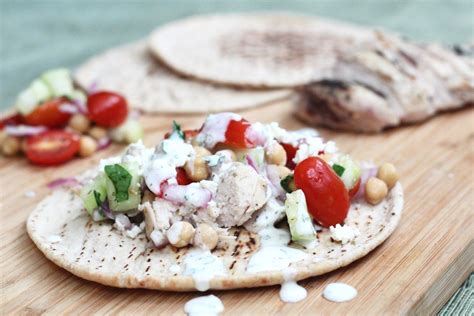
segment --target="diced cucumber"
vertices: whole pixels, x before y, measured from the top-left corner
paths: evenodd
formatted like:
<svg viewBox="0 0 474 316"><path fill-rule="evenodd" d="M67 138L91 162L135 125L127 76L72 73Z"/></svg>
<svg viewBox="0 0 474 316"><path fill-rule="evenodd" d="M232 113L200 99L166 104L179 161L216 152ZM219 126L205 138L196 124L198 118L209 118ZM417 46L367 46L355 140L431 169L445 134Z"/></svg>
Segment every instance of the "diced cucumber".
<svg viewBox="0 0 474 316"><path fill-rule="evenodd" d="M38 104L38 101L32 89L29 88L24 90L18 95L15 105L16 110L17 109L19 113L26 116L27 115L34 111Z"/></svg>
<svg viewBox="0 0 474 316"><path fill-rule="evenodd" d="M42 74L41 78L49 87L53 96L55 97L68 96L72 93L74 89L71 75L68 69L62 68L53 69L46 72Z"/></svg>
<svg viewBox="0 0 474 316"><path fill-rule="evenodd" d="M360 177L361 175L361 170L359 164L348 155L340 156L335 163L336 164L343 167L344 171L340 177L343 182L345 186L348 190L352 189Z"/></svg>
<svg viewBox="0 0 474 316"><path fill-rule="evenodd" d="M102 172L95 178L90 182L84 185L80 192L80 196L89 215L92 215L93 211L99 207L100 207L107 197L106 181L105 176Z"/></svg>
<svg viewBox="0 0 474 316"><path fill-rule="evenodd" d="M138 169L136 165L132 163L122 163L113 165L111 166L120 166L114 169L121 170L122 174L117 175L112 173L117 171L108 171L110 165L105 167L106 173L106 178L107 194L110 210L117 212L123 212L136 209L141 201L141 185L140 187L141 178L138 174ZM123 191L118 191L117 188L123 187L124 182L128 183L129 181L128 189L126 189L126 197L123 199Z"/></svg>
<svg viewBox="0 0 474 316"><path fill-rule="evenodd" d="M285 202L285 211L287 216L287 220L290 228L291 237L293 241L303 244L316 240L316 233L313 224L312 220L308 212L305 196L302 190L300 189L286 195L287 198Z"/></svg>
<svg viewBox="0 0 474 316"><path fill-rule="evenodd" d="M35 79L30 86L30 88L35 96L37 103L40 103L50 99L52 96L51 92L48 86L40 79Z"/></svg>
<svg viewBox="0 0 474 316"><path fill-rule="evenodd" d="M261 168L263 166L265 153L264 148L260 146L251 149L247 149L237 150L235 151L236 157L237 160L244 163L248 164L248 162L246 156L249 156L257 166L257 168Z"/></svg>
<svg viewBox="0 0 474 316"><path fill-rule="evenodd" d="M125 123L116 128L110 130L109 134L112 140L116 142L134 143L143 138L143 133L144 135L143 128L138 120L128 119Z"/></svg>

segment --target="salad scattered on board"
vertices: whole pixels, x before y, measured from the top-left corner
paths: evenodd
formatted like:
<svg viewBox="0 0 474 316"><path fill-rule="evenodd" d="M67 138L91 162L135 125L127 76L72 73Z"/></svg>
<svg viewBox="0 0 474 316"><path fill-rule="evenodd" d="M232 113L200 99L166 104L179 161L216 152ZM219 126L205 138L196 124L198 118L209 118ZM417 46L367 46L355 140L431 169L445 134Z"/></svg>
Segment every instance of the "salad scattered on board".
<svg viewBox="0 0 474 316"><path fill-rule="evenodd" d="M119 94L109 91L94 91L93 87L87 92L74 87L72 77L67 69L60 68L47 71L33 81L30 86L19 94L15 106L15 113L0 120L0 153L5 156L13 156L23 152L29 161L37 165L57 165L67 162L77 155L84 157L90 156L95 152L110 145L112 141L120 143L134 143L143 137L143 130L138 120L138 115L129 110L126 100Z"/></svg>
<svg viewBox="0 0 474 316"><path fill-rule="evenodd" d="M280 296L284 302L296 302L306 297L306 290L297 284L298 280L329 272L361 258L389 237L399 222L403 204L403 193L395 167L388 163L378 166L370 162L358 162L348 155L341 153L332 141L325 142L313 129L288 131L275 124L251 123L233 112L209 115L199 130L183 130L177 122L172 122L172 129L155 148L147 148L140 141L130 145L123 155L102 160L99 165L43 200L29 217L27 224L29 235L47 258L82 278L117 287L162 289L178 291L239 288L282 284ZM349 286L337 284L329 287L324 296L337 302L354 298L357 291ZM221 311L221 305L212 297L204 297L214 310ZM189 302L186 308L190 309L201 304Z"/></svg>

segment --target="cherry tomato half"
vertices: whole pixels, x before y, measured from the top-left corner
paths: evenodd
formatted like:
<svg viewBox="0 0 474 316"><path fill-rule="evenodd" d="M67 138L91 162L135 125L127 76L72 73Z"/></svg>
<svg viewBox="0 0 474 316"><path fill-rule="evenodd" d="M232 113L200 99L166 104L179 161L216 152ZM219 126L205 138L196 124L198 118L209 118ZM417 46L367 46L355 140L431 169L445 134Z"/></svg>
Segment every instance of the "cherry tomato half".
<svg viewBox="0 0 474 316"><path fill-rule="evenodd" d="M32 163L40 165L58 165L70 160L79 151L79 137L75 134L70 132L59 130L50 130L52 131L47 131L40 134L29 137L26 144L26 156Z"/></svg>
<svg viewBox="0 0 474 316"><path fill-rule="evenodd" d="M4 128L6 126L13 126L21 124L23 121L23 117L19 114L14 114L1 119L0 120L0 130Z"/></svg>
<svg viewBox="0 0 474 316"><path fill-rule="evenodd" d="M177 174L176 179L179 185L187 185L191 183L192 182L188 177L185 172L184 168L180 167L178 168L176 168L176 170Z"/></svg>
<svg viewBox="0 0 474 316"><path fill-rule="evenodd" d="M284 149L286 153L287 157L286 167L293 170L294 169L296 165L293 161L293 159L295 156L298 149L298 148L293 146L293 145L285 143L281 143L281 144Z"/></svg>
<svg viewBox="0 0 474 316"><path fill-rule="evenodd" d="M256 146L253 141L248 138L247 132L251 125L248 121L242 119L239 121L231 120L228 125L225 134L225 139L224 144L237 148L252 148Z"/></svg>
<svg viewBox="0 0 474 316"><path fill-rule="evenodd" d="M25 123L29 125L41 125L49 127L59 127L65 125L69 120L72 114L61 111L60 106L67 101L63 98L59 98L46 101L38 106L34 111L24 117Z"/></svg>
<svg viewBox="0 0 474 316"><path fill-rule="evenodd" d="M347 215L350 205L349 196L344 184L333 170L325 161L318 157L309 157L296 165L294 176L295 184L298 189L302 189L305 195L309 213L317 221L323 226L327 227L338 224L342 224Z"/></svg>
<svg viewBox="0 0 474 316"><path fill-rule="evenodd" d="M126 120L128 113L127 103L124 97L116 93L105 91L99 91L88 96L87 105L90 119L99 125L105 127L116 127L122 124Z"/></svg>

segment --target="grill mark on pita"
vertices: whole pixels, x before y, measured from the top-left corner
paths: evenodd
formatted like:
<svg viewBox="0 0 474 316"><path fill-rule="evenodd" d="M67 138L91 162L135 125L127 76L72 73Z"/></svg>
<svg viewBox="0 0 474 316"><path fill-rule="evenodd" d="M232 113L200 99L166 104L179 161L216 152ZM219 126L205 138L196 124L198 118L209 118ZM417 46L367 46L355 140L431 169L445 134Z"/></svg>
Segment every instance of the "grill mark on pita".
<svg viewBox="0 0 474 316"><path fill-rule="evenodd" d="M236 264L237 261L235 259L231 264L229 268L229 270L232 270L233 269L235 264Z"/></svg>
<svg viewBox="0 0 474 316"><path fill-rule="evenodd" d="M146 272L148 272L150 270L151 266L148 266L145 271Z"/></svg>

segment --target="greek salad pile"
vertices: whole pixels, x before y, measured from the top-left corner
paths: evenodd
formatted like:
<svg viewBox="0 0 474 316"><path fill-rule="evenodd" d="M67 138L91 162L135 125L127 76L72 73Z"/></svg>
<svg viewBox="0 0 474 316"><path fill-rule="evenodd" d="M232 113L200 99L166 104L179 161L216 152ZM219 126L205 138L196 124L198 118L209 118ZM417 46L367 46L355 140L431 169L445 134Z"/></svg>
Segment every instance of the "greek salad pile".
<svg viewBox="0 0 474 316"><path fill-rule="evenodd" d="M77 155L84 157L90 156L95 152L108 146L113 141L123 143L134 143L143 137L143 130L138 120L138 116L130 112L126 101L122 96L116 93L107 91L93 91L93 88L87 93L75 87L69 71L61 68L47 71L31 83L29 87L20 93L15 104L16 113L0 120L0 153L6 156L11 156L23 152L30 162L39 165L57 165L70 160Z"/></svg>
<svg viewBox="0 0 474 316"><path fill-rule="evenodd" d="M269 124L251 123L234 113L221 113L208 116L200 130L182 130L179 124L173 122L172 129L155 148L147 148L140 141L130 145L123 155L102 160L95 176L83 183L79 193L85 208L94 221L112 220L115 227L129 237L134 238L143 232L155 247L163 247L169 244L178 248L190 245L209 250L216 248L228 238L228 228L242 226L251 231L255 231L286 218L292 241L305 246L316 241L315 224L330 229L334 242L348 243L357 234L343 225L353 199L365 198L368 203L379 204L398 180L398 173L393 165L386 163L379 167L367 162L359 163L349 156L339 152L334 142L326 142L313 130L286 131L273 122Z"/></svg>

